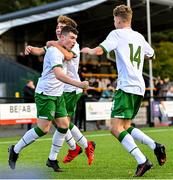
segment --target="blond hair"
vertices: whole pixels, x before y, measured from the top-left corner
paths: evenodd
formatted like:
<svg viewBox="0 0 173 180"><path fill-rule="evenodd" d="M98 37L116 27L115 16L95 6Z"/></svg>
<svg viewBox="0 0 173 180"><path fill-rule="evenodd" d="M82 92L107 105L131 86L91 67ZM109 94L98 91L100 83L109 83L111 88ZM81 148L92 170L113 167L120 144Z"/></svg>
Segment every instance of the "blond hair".
<svg viewBox="0 0 173 180"><path fill-rule="evenodd" d="M57 23L67 24L65 25L70 26L72 27L75 28L77 27L77 23L72 19L66 16L62 15L60 15L57 19Z"/></svg>
<svg viewBox="0 0 173 180"><path fill-rule="evenodd" d="M123 22L127 22L131 21L132 17L132 15L133 13L131 8L125 5L118 5L120 6L116 6L116 7L113 11L113 16L117 16L121 18Z"/></svg>

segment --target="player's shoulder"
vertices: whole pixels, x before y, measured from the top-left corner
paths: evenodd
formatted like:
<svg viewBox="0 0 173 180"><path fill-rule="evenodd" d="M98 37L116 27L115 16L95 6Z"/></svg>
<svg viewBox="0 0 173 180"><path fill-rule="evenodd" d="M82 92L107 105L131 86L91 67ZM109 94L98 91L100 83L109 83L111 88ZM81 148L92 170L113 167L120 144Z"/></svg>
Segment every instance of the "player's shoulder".
<svg viewBox="0 0 173 180"><path fill-rule="evenodd" d="M52 46L48 48L45 55L45 58L49 58L47 59L52 58L58 58L56 57L64 58L64 56L62 52L58 49L56 47L52 47Z"/></svg>
<svg viewBox="0 0 173 180"><path fill-rule="evenodd" d="M62 52L57 48L52 46L47 49L47 53L53 53L58 54L62 54Z"/></svg>
<svg viewBox="0 0 173 180"><path fill-rule="evenodd" d="M119 33L118 29L115 29L111 31L110 32L108 36L111 37L117 37Z"/></svg>
<svg viewBox="0 0 173 180"><path fill-rule="evenodd" d="M133 30L132 29L133 33L134 33L138 36L144 39L144 37L140 32Z"/></svg>
<svg viewBox="0 0 173 180"><path fill-rule="evenodd" d="M56 51L59 49L55 48L57 47L51 46L46 50L50 52Z"/></svg>

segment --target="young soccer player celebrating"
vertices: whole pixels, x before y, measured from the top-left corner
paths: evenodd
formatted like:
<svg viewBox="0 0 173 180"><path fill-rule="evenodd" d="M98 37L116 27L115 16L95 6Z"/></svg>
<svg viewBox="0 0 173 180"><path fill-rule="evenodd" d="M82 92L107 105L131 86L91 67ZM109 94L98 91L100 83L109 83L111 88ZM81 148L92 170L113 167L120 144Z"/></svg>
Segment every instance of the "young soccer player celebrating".
<svg viewBox="0 0 173 180"><path fill-rule="evenodd" d="M47 51L44 58L43 71L41 77L40 77L36 87L35 101L36 103L38 120L37 121L37 127L33 128L25 133L25 135L18 141L16 145L10 146L9 151L9 158L8 162L11 169L15 169L17 159L21 150L32 143L37 139L45 135L49 130L53 120L58 128L58 133L56 155L60 152L59 151L63 144L69 126L63 93L64 83L70 84L80 88L87 88L89 82L85 81L81 82L73 79L64 74L62 67L63 67L64 55L58 49L54 47L50 47ZM65 26L61 33L59 42L62 47L63 45L66 49L71 50L74 46L76 42L77 36L77 30L70 26ZM58 172L61 171L58 165L58 162L52 158L48 158L48 165L53 166L54 164L54 170Z"/></svg>
<svg viewBox="0 0 173 180"><path fill-rule="evenodd" d="M64 158L63 162L65 163L69 163L70 162L82 152L82 148L77 144L76 143L77 142L85 148L85 152L87 156L88 160L88 164L91 165L94 159L95 142L91 141L87 141L87 140L76 126L71 122L70 123L69 129L66 134L65 139L66 141L70 147L68 153ZM79 44L76 42L74 46L71 51L68 51L61 46L58 41L49 41L47 46L54 46L58 48L64 55L65 57L64 68L68 76L75 80L80 81L78 71L80 56ZM65 83L64 87L64 91L63 95L65 100L66 108L68 115L69 121L74 115L76 108L77 102L81 96L82 94L82 89L73 86ZM76 22L70 18L62 15L58 17L57 22L56 31L57 39L59 40L62 28L68 25L73 27L76 28L77 26ZM25 54L30 54L40 55L44 54L46 51L47 47L41 48L31 46L27 46L25 50ZM56 145L57 141L58 131L55 131L52 142L52 146L49 158L51 157L56 160L57 155L56 150L57 146ZM77 141L75 143L74 139ZM54 169L54 166L51 167Z"/></svg>
<svg viewBox="0 0 173 180"><path fill-rule="evenodd" d="M118 73L117 90L114 96L113 105L111 115L111 123L112 125L111 132L120 142L124 147L136 160L138 164L136 171L134 176L141 176L152 167L152 164L140 150L136 144L134 140L138 140L140 142L149 146L154 152L157 158L159 165L163 165L166 160L165 146L156 142L140 130L131 126L131 120L134 118L138 111L145 91L145 85L142 74L144 58L152 58L154 55L154 51L146 41L142 35L131 28L132 11L130 7L123 5L121 5L116 7L113 11L114 20L114 24L116 29L109 33L107 37L100 45L93 49L86 47L81 50L82 53L86 53L92 55L101 55L105 52L109 52L114 50L116 55L116 61Z"/></svg>

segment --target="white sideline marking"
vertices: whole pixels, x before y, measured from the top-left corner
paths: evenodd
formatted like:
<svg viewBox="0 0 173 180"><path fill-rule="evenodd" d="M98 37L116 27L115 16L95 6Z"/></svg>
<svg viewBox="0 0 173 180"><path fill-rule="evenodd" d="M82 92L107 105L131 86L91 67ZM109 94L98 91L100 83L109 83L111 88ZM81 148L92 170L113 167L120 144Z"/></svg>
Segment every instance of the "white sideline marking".
<svg viewBox="0 0 173 180"><path fill-rule="evenodd" d="M163 132L168 131L168 129L155 129L151 130L144 130L144 132L150 132L148 133L152 132L151 133ZM85 137L100 137L107 136L111 136L110 132L109 134L97 134L89 135L85 135ZM0 144L12 144L18 142L16 141L17 140L13 141L0 142ZM46 138L42 139L38 139L37 141L48 141L53 139L51 138ZM172 127L171 129L169 129L169 131L173 131Z"/></svg>

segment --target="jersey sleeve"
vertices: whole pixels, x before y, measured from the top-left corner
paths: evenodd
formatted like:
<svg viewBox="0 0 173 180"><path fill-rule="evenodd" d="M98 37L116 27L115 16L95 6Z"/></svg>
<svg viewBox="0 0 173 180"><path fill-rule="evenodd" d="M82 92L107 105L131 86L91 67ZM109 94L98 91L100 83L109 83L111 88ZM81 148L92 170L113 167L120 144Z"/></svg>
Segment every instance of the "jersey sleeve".
<svg viewBox="0 0 173 180"><path fill-rule="evenodd" d="M148 57L153 57L154 55L154 50L145 39L144 41L144 54Z"/></svg>
<svg viewBox="0 0 173 180"><path fill-rule="evenodd" d="M118 44L118 36L116 30L112 30L114 31L111 31L107 37L99 46L102 47L103 50L108 53L109 52L116 49Z"/></svg>
<svg viewBox="0 0 173 180"><path fill-rule="evenodd" d="M54 47L49 47L51 48L48 48L47 52L47 56L48 56L50 60L50 64L53 70L54 67L63 67L63 64L64 56L58 49Z"/></svg>

